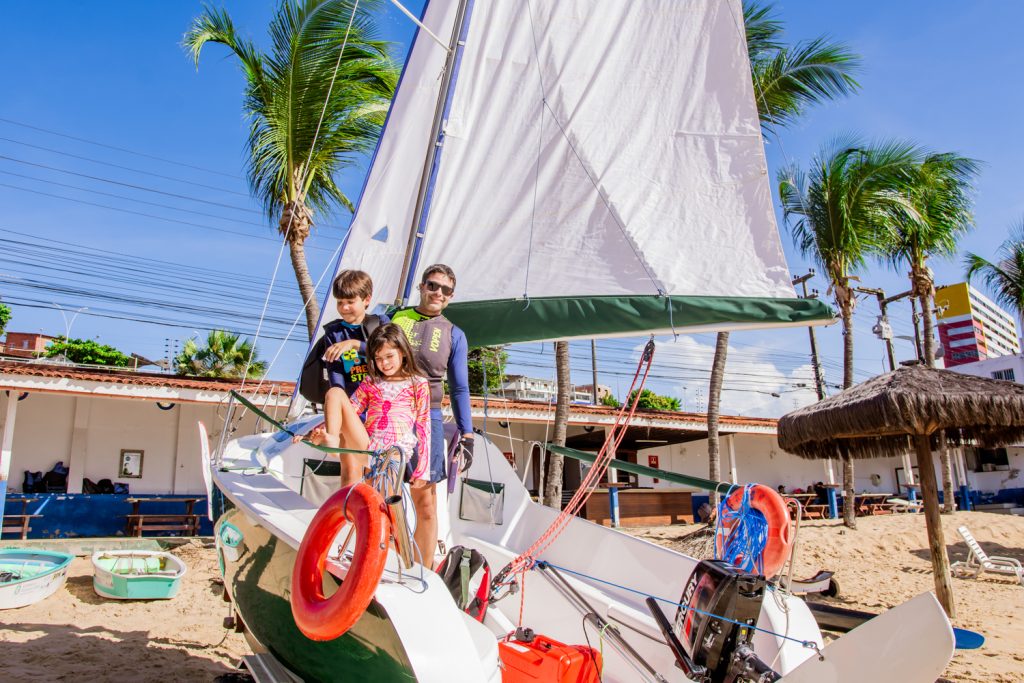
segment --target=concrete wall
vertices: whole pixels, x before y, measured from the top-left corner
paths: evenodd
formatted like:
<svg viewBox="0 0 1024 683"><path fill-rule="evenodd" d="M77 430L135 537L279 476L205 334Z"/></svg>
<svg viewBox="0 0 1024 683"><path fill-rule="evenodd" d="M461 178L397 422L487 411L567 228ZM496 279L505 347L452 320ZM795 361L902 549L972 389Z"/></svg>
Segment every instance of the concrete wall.
<svg viewBox="0 0 1024 683"><path fill-rule="evenodd" d="M739 434L723 437L721 441L721 480L742 483L761 483L775 487L782 484L789 492L796 488L806 489L808 485L818 481L828 482L826 461L807 460L784 452L778 446L774 435ZM658 455L660 468L697 476L708 477L707 440L701 440L680 444L645 449L638 452L638 463L648 465L648 455ZM855 490L859 492L897 492L896 469L903 468L902 458L875 458L858 460L855 467ZM980 473L966 472L972 490L992 492L1024 485L1024 476L1008 481L1009 471ZM1017 469L1024 472L1024 448L1008 448L1010 470ZM734 481L730 469L729 439L733 439L737 476ZM663 481L655 484L650 478L640 477L639 486L670 487L677 486ZM836 460L833 464L835 483L842 483L841 465ZM937 480L941 483L941 471L937 456L933 462ZM912 457L911 461L916 467L916 458Z"/></svg>
<svg viewBox="0 0 1024 683"><path fill-rule="evenodd" d="M224 419L224 407L219 404L177 403L170 410L161 410L153 400L120 399L41 393L31 393L17 406L9 487L12 492L21 492L24 470L47 472L60 460L69 468L68 493L81 493L83 479L120 481L128 484L132 494L205 494L196 421L204 421L215 449ZM141 479L118 477L121 449L144 451ZM238 434L250 433L256 422L250 414L240 424ZM5 415L7 402L18 397L0 394L0 418Z"/></svg>

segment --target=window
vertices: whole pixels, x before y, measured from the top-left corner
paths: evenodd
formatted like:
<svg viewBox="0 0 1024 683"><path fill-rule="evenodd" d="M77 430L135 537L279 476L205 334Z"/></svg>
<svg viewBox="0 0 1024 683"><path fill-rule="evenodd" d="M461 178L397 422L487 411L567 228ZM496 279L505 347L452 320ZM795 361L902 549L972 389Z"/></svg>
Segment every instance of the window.
<svg viewBox="0 0 1024 683"><path fill-rule="evenodd" d="M1009 470L1008 454L1005 448L994 449L972 448L965 448L965 457L968 469L974 472L990 472L998 470Z"/></svg>
<svg viewBox="0 0 1024 683"><path fill-rule="evenodd" d="M993 379L1015 381L1015 374L1013 369L1006 369L995 371L990 373Z"/></svg>

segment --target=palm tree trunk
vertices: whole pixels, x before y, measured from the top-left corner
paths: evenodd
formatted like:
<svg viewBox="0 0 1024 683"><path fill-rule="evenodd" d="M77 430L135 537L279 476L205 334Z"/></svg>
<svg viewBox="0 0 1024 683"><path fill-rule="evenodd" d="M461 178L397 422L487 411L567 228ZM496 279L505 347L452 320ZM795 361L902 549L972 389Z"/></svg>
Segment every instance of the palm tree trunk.
<svg viewBox="0 0 1024 683"><path fill-rule="evenodd" d="M556 377L557 381L557 397L552 441L555 445L564 446L566 441L570 399L571 377L569 361L569 346L567 341L555 342ZM548 455L548 466L544 494L544 504L556 509L561 509L563 479L564 459L562 455L553 453Z"/></svg>
<svg viewBox="0 0 1024 683"><path fill-rule="evenodd" d="M317 324L320 313L319 305L316 296L315 289L310 276L304 253L304 244L301 240L289 241L290 257L297 281L300 294L304 303L306 317L308 337L311 341L315 337Z"/></svg>
<svg viewBox="0 0 1024 683"><path fill-rule="evenodd" d="M934 321L933 317L934 306L931 281L927 273L920 276L926 284L920 286L919 297L922 313L923 329L924 363L931 368L935 365L935 357L936 351L934 335ZM953 474L951 451L948 447L944 433L940 432L937 438L942 477L943 499L942 514L952 514L955 510Z"/></svg>
<svg viewBox="0 0 1024 683"><path fill-rule="evenodd" d="M838 297L843 325L844 355L844 390L852 387L854 383L854 358L852 312L853 306L852 299L848 297ZM855 488L855 469L853 460L843 448L841 452L841 460L843 464L843 488L844 494L843 517L845 526L852 529L856 529Z"/></svg>
<svg viewBox="0 0 1024 683"><path fill-rule="evenodd" d="M729 332L721 332L717 334L715 354L710 377L707 420L708 442L709 478L713 481L720 481L721 473L719 431L719 418L720 398L727 357ZM711 506L717 510L718 502L718 491L711 493Z"/></svg>

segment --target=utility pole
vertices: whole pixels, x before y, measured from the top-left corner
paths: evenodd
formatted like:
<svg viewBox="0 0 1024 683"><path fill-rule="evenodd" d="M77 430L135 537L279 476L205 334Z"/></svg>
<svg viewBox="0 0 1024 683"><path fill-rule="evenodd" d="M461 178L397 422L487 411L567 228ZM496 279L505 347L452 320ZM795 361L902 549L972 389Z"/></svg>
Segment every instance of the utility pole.
<svg viewBox="0 0 1024 683"><path fill-rule="evenodd" d="M874 295L877 299L880 311L880 315L876 324L872 329L873 333L885 342L887 351L889 370L894 371L896 367L892 337L893 339L892 329L887 318L887 306L891 303L912 296L912 290L886 298L883 288L854 287L855 291L866 294Z"/></svg>
<svg viewBox="0 0 1024 683"><path fill-rule="evenodd" d="M826 397L824 377L820 366L817 348L815 332L813 326L808 326L812 362L818 399L823 401ZM818 294L817 290L812 290L810 294L808 292L806 282L815 275L815 269L810 269L807 274L795 278L791 281L794 286L800 284L802 288L802 298L817 298Z"/></svg>
<svg viewBox="0 0 1024 683"><path fill-rule="evenodd" d="M598 380L597 369L596 346L596 340L591 338L592 364L592 389L593 405L599 405L598 392Z"/></svg>
<svg viewBox="0 0 1024 683"><path fill-rule="evenodd" d="M923 361L924 355L919 327L919 322L921 319L921 315L917 312L916 299L912 296L910 299L912 311L912 319L914 331L915 346L917 354L918 361Z"/></svg>

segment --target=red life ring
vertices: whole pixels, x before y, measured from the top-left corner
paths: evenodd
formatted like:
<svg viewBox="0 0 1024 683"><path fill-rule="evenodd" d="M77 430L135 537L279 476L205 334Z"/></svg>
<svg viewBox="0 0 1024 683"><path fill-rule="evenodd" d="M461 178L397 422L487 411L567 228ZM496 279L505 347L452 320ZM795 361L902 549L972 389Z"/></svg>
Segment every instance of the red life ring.
<svg viewBox="0 0 1024 683"><path fill-rule="evenodd" d="M749 505L763 514L768 524L768 537L762 555L762 565L764 576L772 577L780 571L791 554L792 546L789 509L783 498L772 488L756 483L750 488ZM725 503L730 509L739 510L744 492L744 487L739 487L730 494ZM729 531L736 522L723 522L724 536L727 536ZM725 539L721 535L716 541L719 545Z"/></svg>
<svg viewBox="0 0 1024 683"><path fill-rule="evenodd" d="M387 556L391 525L384 501L377 491L363 482L342 488L328 499L315 515L300 545L292 575L290 603L295 622L301 632L312 640L325 641L339 637L352 627L369 605L382 575ZM329 547L347 520L355 525L355 544L350 570L334 595L327 599L323 590L323 575Z"/></svg>

